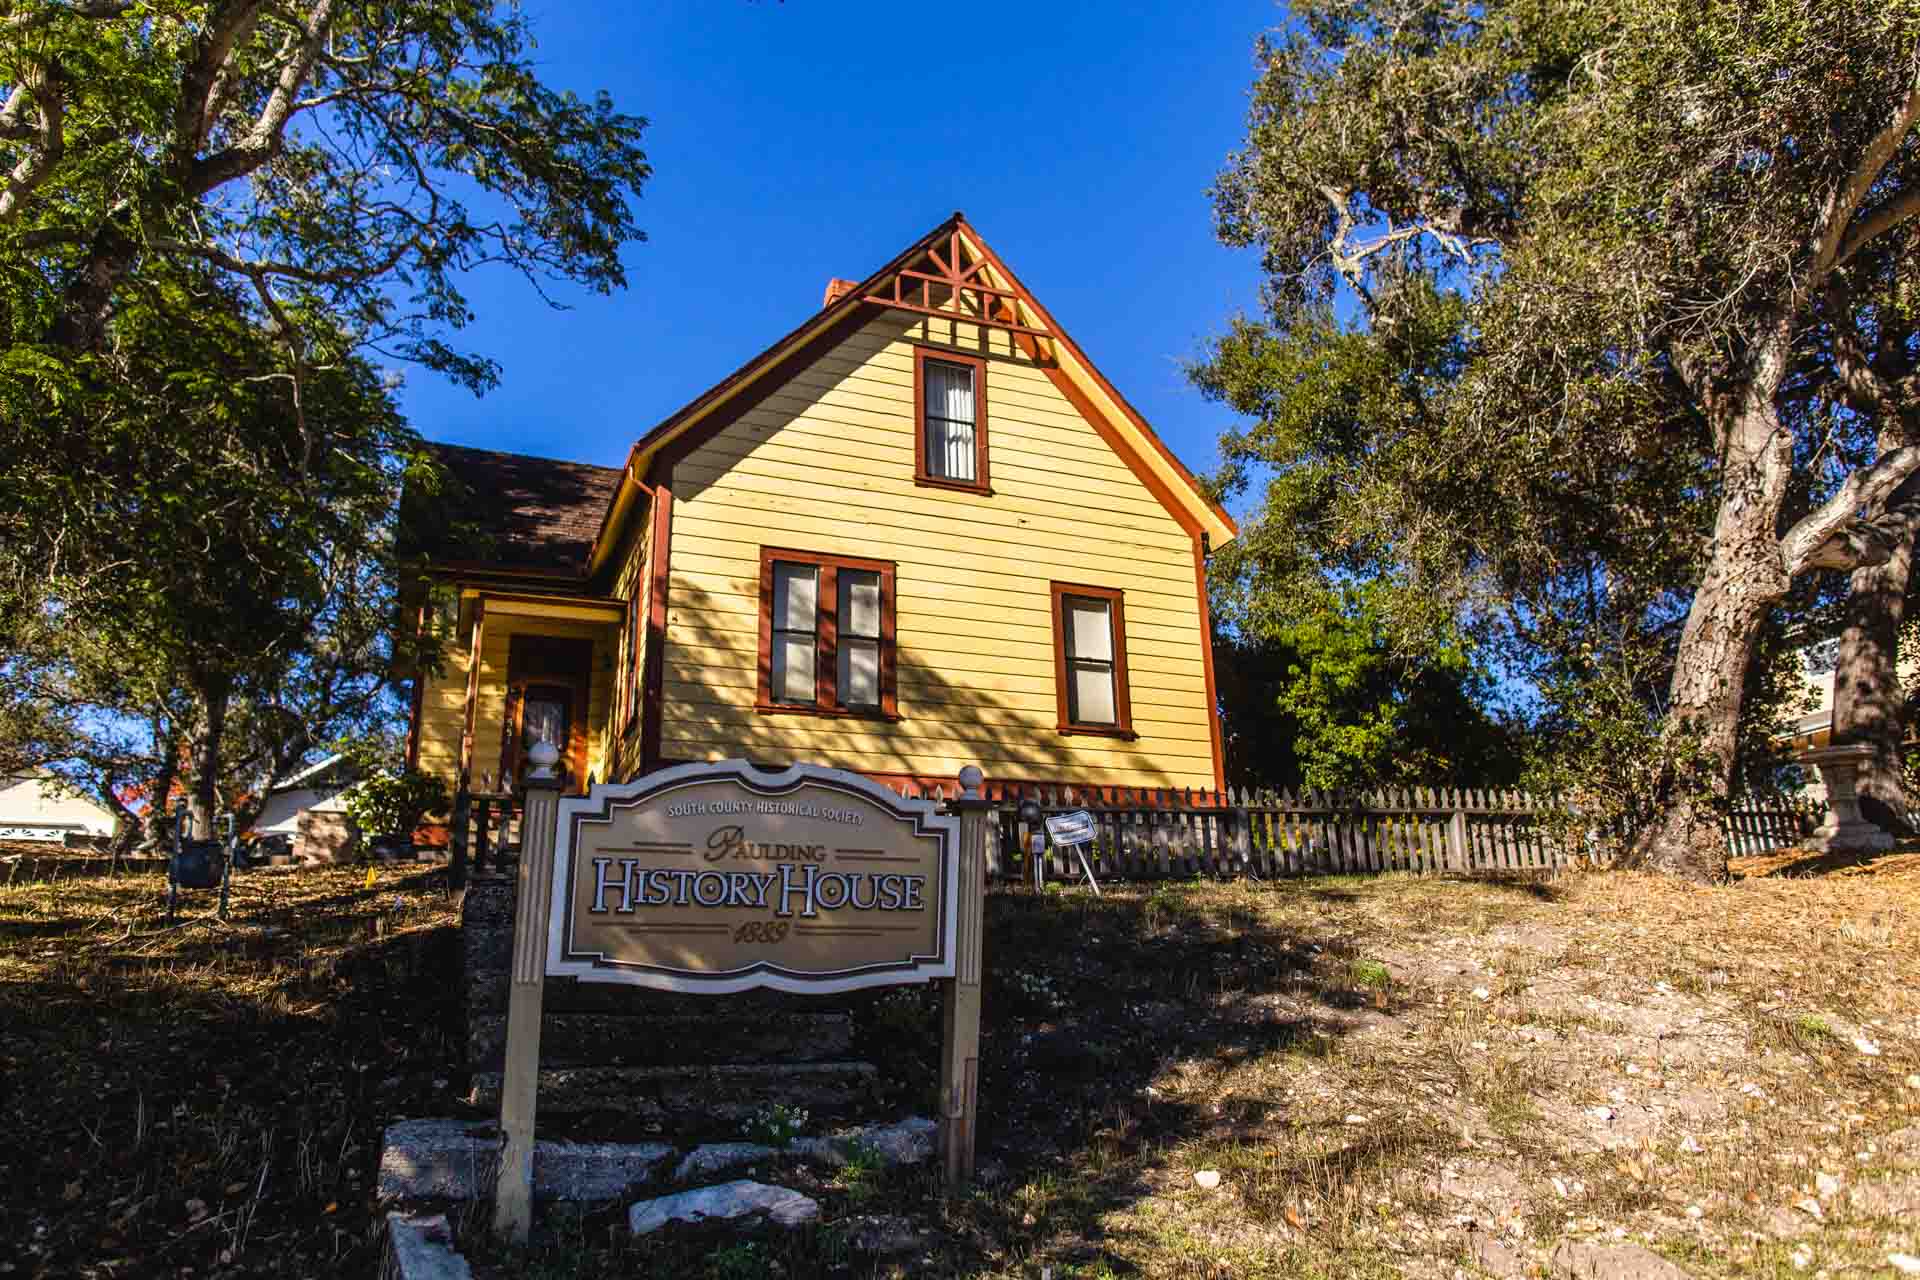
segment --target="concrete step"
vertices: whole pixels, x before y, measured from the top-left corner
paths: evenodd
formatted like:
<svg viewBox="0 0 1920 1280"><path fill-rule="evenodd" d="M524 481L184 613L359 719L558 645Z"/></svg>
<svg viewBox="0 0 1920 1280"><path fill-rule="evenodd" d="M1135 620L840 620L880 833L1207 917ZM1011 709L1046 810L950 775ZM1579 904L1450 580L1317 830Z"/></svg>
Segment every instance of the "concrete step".
<svg viewBox="0 0 1920 1280"><path fill-rule="evenodd" d="M704 1014L650 1014L643 1011L574 1013L547 1011L542 1019L541 1062L552 1067L613 1066L693 1066L748 1062L807 1063L844 1059L851 1051L853 1027L848 1013L757 1010L746 1016L729 1011L726 1002L714 1002ZM477 1071L499 1071L504 1064L506 1013L472 1011L468 1019L468 1062Z"/></svg>
<svg viewBox="0 0 1920 1280"><path fill-rule="evenodd" d="M667 1135L680 1140L739 1137L756 1110L775 1104L803 1109L813 1126L871 1115L883 1105L875 1092L879 1073L871 1062L842 1061L789 1064L735 1064L626 1067L542 1068L539 1080L538 1109L544 1129L549 1121L562 1130L583 1131L579 1121L591 1120L609 1132ZM474 1073L469 1103L484 1111L498 1111L502 1078L499 1072Z"/></svg>

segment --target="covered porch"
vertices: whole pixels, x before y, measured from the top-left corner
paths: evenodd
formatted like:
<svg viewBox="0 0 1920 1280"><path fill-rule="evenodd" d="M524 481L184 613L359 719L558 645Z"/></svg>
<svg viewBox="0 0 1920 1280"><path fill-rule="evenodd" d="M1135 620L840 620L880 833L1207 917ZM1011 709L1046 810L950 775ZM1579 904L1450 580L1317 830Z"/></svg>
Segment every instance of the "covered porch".
<svg viewBox="0 0 1920 1280"><path fill-rule="evenodd" d="M620 601L522 590L467 587L459 595L458 644L438 685L439 705L421 707L421 724L443 723L443 732L423 735L419 767L451 778L450 853L455 867L482 866L517 848L519 804L531 746L543 740L557 747L564 794L577 794L608 775L613 746L615 689L625 607ZM425 745L430 739L453 749L437 761ZM457 715L458 738L448 731Z"/></svg>

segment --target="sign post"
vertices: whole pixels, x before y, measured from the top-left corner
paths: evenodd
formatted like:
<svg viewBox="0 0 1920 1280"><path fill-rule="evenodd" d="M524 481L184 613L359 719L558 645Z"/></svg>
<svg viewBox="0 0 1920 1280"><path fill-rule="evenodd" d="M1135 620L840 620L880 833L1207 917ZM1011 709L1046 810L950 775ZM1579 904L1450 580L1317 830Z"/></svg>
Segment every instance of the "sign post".
<svg viewBox="0 0 1920 1280"><path fill-rule="evenodd" d="M973 1177L976 1149L977 1093L983 947L984 884L987 862L991 804L982 793L983 774L977 767L967 765L959 775L962 793L950 806L960 817L955 974L942 982L943 1030L940 1140L948 1194L956 1194Z"/></svg>
<svg viewBox="0 0 1920 1280"><path fill-rule="evenodd" d="M527 1239L532 1221L532 1182L540 1039L545 971L544 960L560 782L552 768L559 754L553 745L541 742L531 747L518 875L504 1077L501 1099L502 1162L496 1185L494 1233L520 1243Z"/></svg>
<svg viewBox="0 0 1920 1280"><path fill-rule="evenodd" d="M529 779L516 911L501 1123L505 1145L496 1194L495 1233L523 1241L531 1225L533 1140L543 979L548 975L687 993L726 994L761 988L820 994L932 980L941 983L945 1006L941 1130L947 1172L955 1188L971 1176L974 1161L984 877L991 815L977 767L961 771L962 796L946 807L902 797L860 775L803 764L768 774L741 760L673 766L628 783L592 785L587 795L559 799L548 769L555 752L530 752L543 777Z"/></svg>

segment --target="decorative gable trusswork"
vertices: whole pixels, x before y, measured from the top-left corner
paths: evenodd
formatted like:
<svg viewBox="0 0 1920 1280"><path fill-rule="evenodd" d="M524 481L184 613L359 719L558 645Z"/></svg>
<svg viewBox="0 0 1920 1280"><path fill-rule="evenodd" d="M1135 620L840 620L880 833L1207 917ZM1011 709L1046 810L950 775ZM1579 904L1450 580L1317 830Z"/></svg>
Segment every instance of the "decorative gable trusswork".
<svg viewBox="0 0 1920 1280"><path fill-rule="evenodd" d="M947 236L944 245L930 245L921 257L893 273L880 290L862 294L863 301L891 308L948 319L961 318L980 326L1038 338L1052 338L1051 330L1037 324L1016 322L1022 295L1013 289L994 286L988 260L974 251L956 226Z"/></svg>

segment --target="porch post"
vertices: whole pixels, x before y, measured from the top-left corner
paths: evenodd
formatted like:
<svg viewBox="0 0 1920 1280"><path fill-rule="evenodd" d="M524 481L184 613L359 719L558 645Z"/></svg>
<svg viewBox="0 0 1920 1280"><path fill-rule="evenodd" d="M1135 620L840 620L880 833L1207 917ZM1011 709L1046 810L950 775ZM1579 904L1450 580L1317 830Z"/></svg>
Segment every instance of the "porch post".
<svg viewBox="0 0 1920 1280"><path fill-rule="evenodd" d="M477 722L477 710L482 650L485 597L479 597L475 600L468 652L467 683L456 795L453 811L453 824L449 853L449 877L451 888L462 890L467 880L468 858L468 822L472 768Z"/></svg>
<svg viewBox="0 0 1920 1280"><path fill-rule="evenodd" d="M972 1178L975 1164L985 868L990 836L991 803L982 792L983 774L977 767L968 766L959 773L961 795L948 805L961 819L957 874L958 882L954 978L941 981L944 1024L942 1060L940 1142L947 1193L956 1195Z"/></svg>
<svg viewBox="0 0 1920 1280"><path fill-rule="evenodd" d="M527 778L512 955L512 969L500 1121L504 1147L495 1191L494 1233L519 1244L526 1241L531 1226L536 1110L543 990L560 781L553 768L559 752L551 743L539 742L528 753L532 767Z"/></svg>

